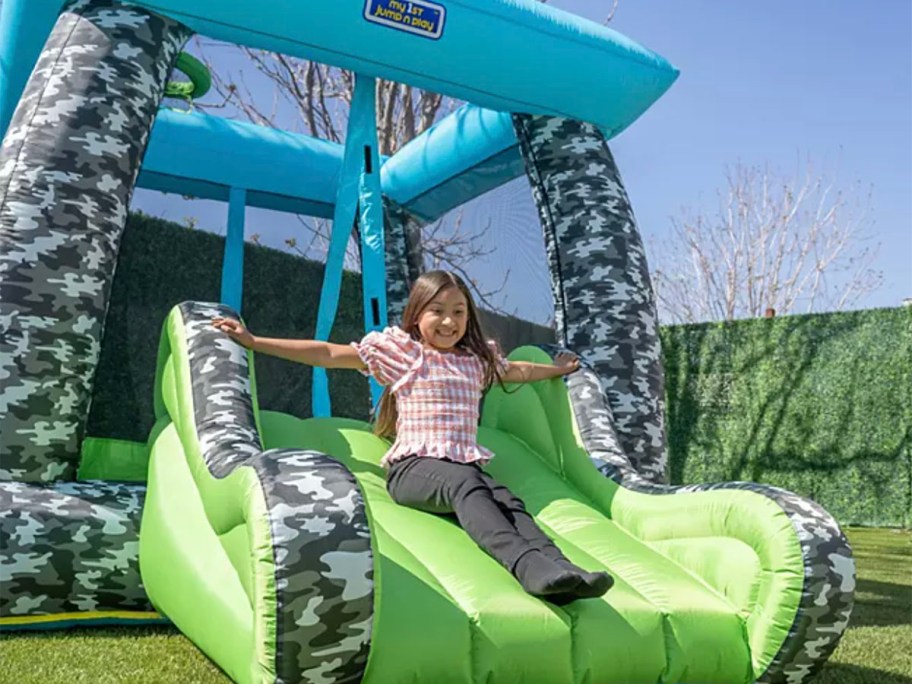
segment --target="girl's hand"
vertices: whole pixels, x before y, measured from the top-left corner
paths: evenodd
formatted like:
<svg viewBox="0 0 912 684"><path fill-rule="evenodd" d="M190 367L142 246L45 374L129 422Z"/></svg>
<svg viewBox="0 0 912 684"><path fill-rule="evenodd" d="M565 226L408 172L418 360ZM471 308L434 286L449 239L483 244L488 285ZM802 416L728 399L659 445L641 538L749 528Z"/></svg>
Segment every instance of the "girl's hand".
<svg viewBox="0 0 912 684"><path fill-rule="evenodd" d="M566 375L575 371L579 368L580 362L578 356L569 352L559 352L554 360L554 366L560 370L560 375Z"/></svg>
<svg viewBox="0 0 912 684"><path fill-rule="evenodd" d="M243 346L248 349L252 348L255 338L249 331L240 321L228 318L217 317L212 320L212 325L223 332Z"/></svg>

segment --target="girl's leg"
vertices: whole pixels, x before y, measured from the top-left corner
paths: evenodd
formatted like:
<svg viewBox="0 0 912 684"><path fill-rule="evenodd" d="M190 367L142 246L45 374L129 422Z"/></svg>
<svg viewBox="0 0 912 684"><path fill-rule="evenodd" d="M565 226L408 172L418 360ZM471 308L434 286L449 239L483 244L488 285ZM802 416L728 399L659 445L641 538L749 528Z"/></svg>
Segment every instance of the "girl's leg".
<svg viewBox="0 0 912 684"><path fill-rule="evenodd" d="M501 508L505 515L513 524L518 533L534 548L538 549L546 556L563 568L580 574L583 583L573 592L580 598L601 596L615 583L612 577L603 571L589 572L577 566L567 559L560 550L538 525L526 509L524 503L505 486L483 471L479 471L490 489L494 500Z"/></svg>
<svg viewBox="0 0 912 684"><path fill-rule="evenodd" d="M391 496L397 503L432 513L455 513L460 524L474 541L515 575L529 593L543 595L566 592L575 588L582 580L578 575L561 567L528 544L493 498L493 494L477 468L471 465L424 457L409 457L393 464L388 475L387 487Z"/></svg>
<svg viewBox="0 0 912 684"><path fill-rule="evenodd" d="M521 536L534 548L538 549L554 560L565 558L560 550L539 526L526 510L524 503L505 486L486 473L479 470L482 478L491 490L493 498Z"/></svg>

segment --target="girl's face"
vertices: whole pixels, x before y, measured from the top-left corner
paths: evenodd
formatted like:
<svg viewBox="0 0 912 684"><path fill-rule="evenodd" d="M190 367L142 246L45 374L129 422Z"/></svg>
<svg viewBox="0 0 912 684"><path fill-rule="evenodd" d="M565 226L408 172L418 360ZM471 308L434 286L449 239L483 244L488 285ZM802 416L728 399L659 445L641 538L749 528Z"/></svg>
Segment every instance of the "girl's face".
<svg viewBox="0 0 912 684"><path fill-rule="evenodd" d="M445 350L452 349L462 338L465 334L468 320L468 304L464 295L457 287L447 287L435 296L419 314L417 324L421 339L426 343L437 349Z"/></svg>

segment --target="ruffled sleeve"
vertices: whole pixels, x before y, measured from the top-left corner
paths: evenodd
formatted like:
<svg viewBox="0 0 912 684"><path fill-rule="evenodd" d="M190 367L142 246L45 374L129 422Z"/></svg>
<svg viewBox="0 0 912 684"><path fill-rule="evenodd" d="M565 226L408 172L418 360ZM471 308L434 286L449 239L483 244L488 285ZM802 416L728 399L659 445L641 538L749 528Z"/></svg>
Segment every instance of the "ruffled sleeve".
<svg viewBox="0 0 912 684"><path fill-rule="evenodd" d="M388 386L393 393L408 380L421 365L423 358L423 351L420 343L413 339L404 331L397 327L389 327L381 331L370 332L359 342L351 343L367 367L366 374L375 378L381 385Z"/></svg>
<svg viewBox="0 0 912 684"><path fill-rule="evenodd" d="M487 343L494 356L495 362L495 367L498 373L502 375L507 371L510 362L504 357L497 342L493 340L488 340Z"/></svg>

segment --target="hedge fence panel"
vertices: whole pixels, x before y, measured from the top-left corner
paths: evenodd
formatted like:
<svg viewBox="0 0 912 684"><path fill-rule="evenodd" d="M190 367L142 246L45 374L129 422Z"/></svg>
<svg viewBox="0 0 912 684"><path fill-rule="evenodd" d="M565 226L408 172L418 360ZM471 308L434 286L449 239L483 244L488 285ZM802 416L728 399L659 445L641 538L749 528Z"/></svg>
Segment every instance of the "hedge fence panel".
<svg viewBox="0 0 912 684"><path fill-rule="evenodd" d="M676 484L745 479L779 486L821 502L840 522L879 525L909 525L912 488L912 308L907 307L664 328L662 335L665 363L671 478Z"/></svg>

